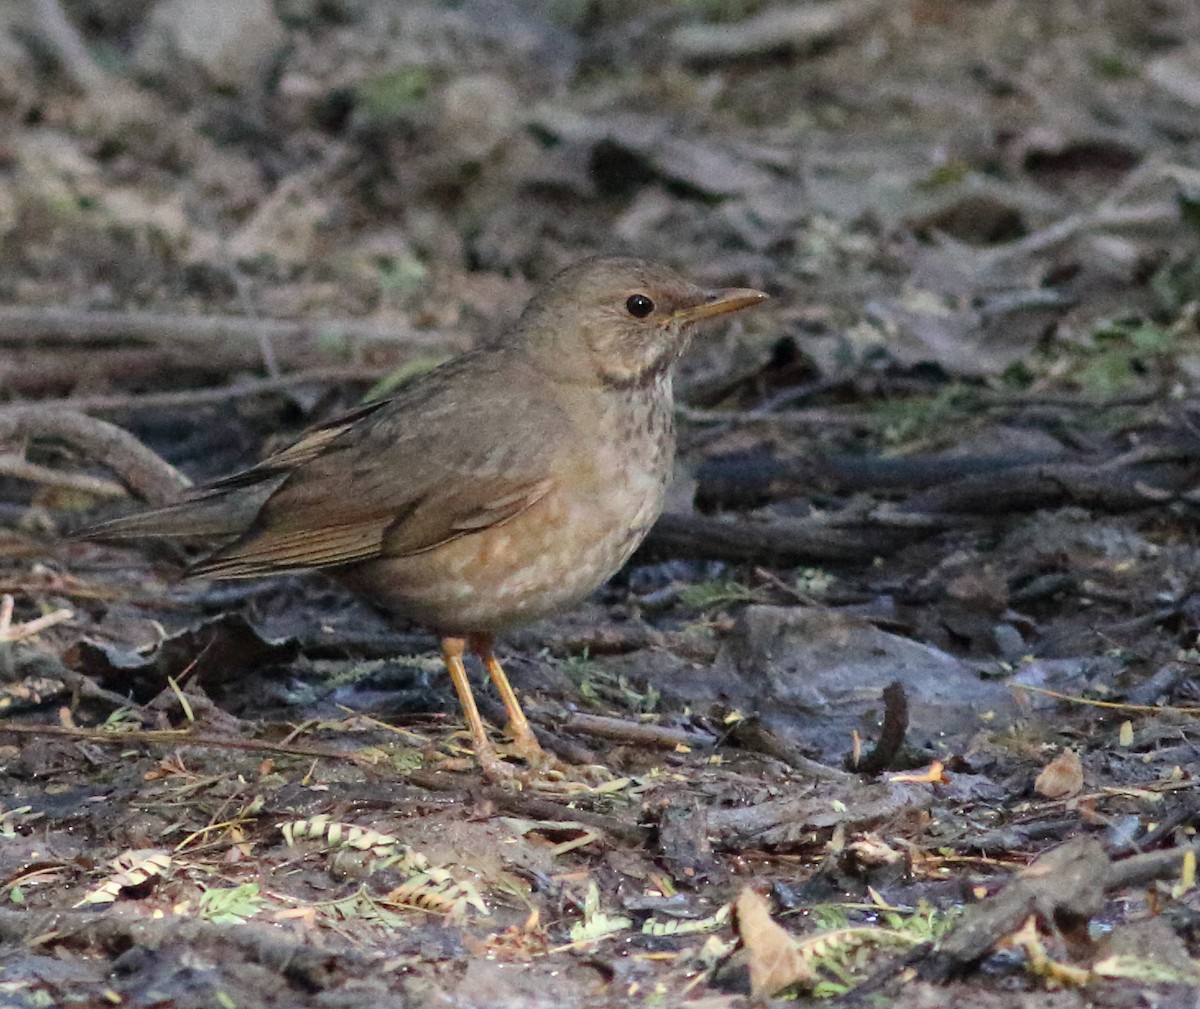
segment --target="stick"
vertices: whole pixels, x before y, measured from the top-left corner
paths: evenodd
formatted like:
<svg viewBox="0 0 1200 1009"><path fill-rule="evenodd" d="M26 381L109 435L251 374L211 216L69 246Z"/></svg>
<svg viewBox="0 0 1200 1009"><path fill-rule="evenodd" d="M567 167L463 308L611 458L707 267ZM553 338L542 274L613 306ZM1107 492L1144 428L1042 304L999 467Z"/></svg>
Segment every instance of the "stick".
<svg viewBox="0 0 1200 1009"><path fill-rule="evenodd" d="M22 439L48 438L63 442L110 469L138 496L153 504L166 504L192 485L189 479L126 431L109 423L76 412L33 405L1 408L0 413L0 443Z"/></svg>
<svg viewBox="0 0 1200 1009"><path fill-rule="evenodd" d="M387 375L388 369L383 368L346 366L312 369L269 378L248 380L231 385L162 393L115 395L75 396L54 400L43 400L39 405L75 410L86 414L114 414L145 410L179 410L220 404L282 392L309 385L332 385L356 383L372 383Z"/></svg>
<svg viewBox="0 0 1200 1009"><path fill-rule="evenodd" d="M287 344L305 345L332 352L349 346L402 345L432 350L465 349L469 342L463 334L437 330L416 329L397 322L380 323L362 319L294 320L262 319L223 315L197 316L107 311L81 311L59 308L10 306L0 307L0 346L51 341L82 344L140 342L170 346L184 344L206 354L218 347L239 348L251 363L260 364L261 339L269 338L279 351Z"/></svg>
<svg viewBox="0 0 1200 1009"><path fill-rule="evenodd" d="M854 527L838 526L827 520L813 518L779 519L764 522L740 521L730 522L699 516L668 513L662 515L651 531L642 549L650 554L678 558L699 558L784 566L801 564L864 563L945 528L945 524L930 516L919 516L930 520L907 526L864 523Z"/></svg>

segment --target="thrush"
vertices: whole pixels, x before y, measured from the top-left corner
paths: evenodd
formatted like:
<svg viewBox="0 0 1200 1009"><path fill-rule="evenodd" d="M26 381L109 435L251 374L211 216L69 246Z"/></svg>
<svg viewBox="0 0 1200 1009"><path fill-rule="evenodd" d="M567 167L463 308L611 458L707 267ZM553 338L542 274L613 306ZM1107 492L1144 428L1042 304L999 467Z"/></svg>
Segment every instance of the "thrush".
<svg viewBox="0 0 1200 1009"><path fill-rule="evenodd" d="M113 520L85 531L94 538L178 537L216 540L216 549L189 569L191 575L225 580L321 569L384 610L435 630L483 772L494 781L515 773L488 739L463 663L467 650L479 655L507 711L513 753L535 764L545 758L493 648L493 635L574 605L612 576L629 558L660 514L675 455L672 375L697 323L757 304L768 296L752 289L705 290L664 266L636 258L602 257L580 261L548 281L505 334L423 375L404 389L309 431L295 443L247 470L191 490L177 503Z"/></svg>

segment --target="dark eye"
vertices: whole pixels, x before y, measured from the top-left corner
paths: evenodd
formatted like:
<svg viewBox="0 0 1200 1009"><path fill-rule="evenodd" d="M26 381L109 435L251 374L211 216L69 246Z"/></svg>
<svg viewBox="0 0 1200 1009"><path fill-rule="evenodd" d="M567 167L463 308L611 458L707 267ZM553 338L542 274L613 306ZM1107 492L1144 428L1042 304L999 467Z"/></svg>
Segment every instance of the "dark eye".
<svg viewBox="0 0 1200 1009"><path fill-rule="evenodd" d="M650 313L654 311L655 305L653 301L648 297L642 294L636 294L629 297L625 304L627 311L636 318L641 319L647 317Z"/></svg>

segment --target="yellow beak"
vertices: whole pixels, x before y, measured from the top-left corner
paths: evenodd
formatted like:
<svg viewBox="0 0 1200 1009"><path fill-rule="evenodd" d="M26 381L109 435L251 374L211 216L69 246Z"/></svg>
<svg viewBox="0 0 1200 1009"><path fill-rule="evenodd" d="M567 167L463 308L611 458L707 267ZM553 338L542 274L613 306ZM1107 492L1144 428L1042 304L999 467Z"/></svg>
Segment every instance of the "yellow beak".
<svg viewBox="0 0 1200 1009"><path fill-rule="evenodd" d="M769 295L758 290L741 288L711 290L706 300L698 305L679 310L672 316L672 322L690 323L740 310L760 303L768 299Z"/></svg>

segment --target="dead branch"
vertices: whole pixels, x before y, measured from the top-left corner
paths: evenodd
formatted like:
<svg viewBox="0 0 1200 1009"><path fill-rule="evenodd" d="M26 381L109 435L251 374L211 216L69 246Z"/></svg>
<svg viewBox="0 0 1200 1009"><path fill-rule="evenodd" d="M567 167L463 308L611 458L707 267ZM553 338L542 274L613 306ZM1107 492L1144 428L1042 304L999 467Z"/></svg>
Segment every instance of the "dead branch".
<svg viewBox="0 0 1200 1009"><path fill-rule="evenodd" d="M676 55L687 60L708 61L746 58L781 51L802 51L849 34L882 8L877 0L834 0L794 7L789 5L769 10L735 24L690 24L682 26L671 34L670 43Z"/></svg>
<svg viewBox="0 0 1200 1009"><path fill-rule="evenodd" d="M845 790L839 787L835 793L840 803L832 803L829 789L807 788L799 795L791 794L751 806L711 808L708 812L708 826L715 846L722 850L735 850L748 847L792 844L812 834L837 828L860 829L894 817L907 810L927 807L931 801L930 791L912 785L892 783L877 783Z"/></svg>
<svg viewBox="0 0 1200 1009"><path fill-rule="evenodd" d="M805 755L799 748L788 743L766 725L759 716L750 716L738 720L729 725L724 741L747 751L764 754L788 765L810 780L837 782L849 788L860 780L855 774L824 764Z"/></svg>
<svg viewBox="0 0 1200 1009"><path fill-rule="evenodd" d="M1022 261L1070 241L1078 235L1098 231L1162 228L1177 223L1180 218L1179 209L1173 202L1162 202L1126 207L1103 203L1094 210L1068 216L1048 227L995 250L982 253L982 260L993 269L1003 264Z"/></svg>
<svg viewBox="0 0 1200 1009"><path fill-rule="evenodd" d="M114 908L99 916L94 910L69 910L39 911L0 909L0 944L40 947L80 947L97 946L114 951L139 946L151 949L173 943L202 945L208 948L224 948L229 956L235 955L278 971L317 990L328 984L330 974L338 967L359 978L379 966L383 954L373 955L357 947L326 940L316 947L304 937L294 940L280 933L278 926L249 922L227 925L173 915L155 920L138 911Z"/></svg>
<svg viewBox="0 0 1200 1009"><path fill-rule="evenodd" d="M873 750L857 763L850 768L864 774L877 774L890 767L903 746L909 723L908 699L901 681L893 681L883 690L884 714L880 733Z"/></svg>
<svg viewBox="0 0 1200 1009"><path fill-rule="evenodd" d="M690 747L710 747L716 742L713 737L705 733L647 723L639 723L617 718L574 712L558 723L562 730L591 736L662 749L675 749L681 746Z"/></svg>
<svg viewBox="0 0 1200 1009"><path fill-rule="evenodd" d="M40 485L83 492L102 499L118 499L128 496L124 486L117 482L84 474L75 474L32 463L17 455L0 455L0 476L9 477Z"/></svg>
<svg viewBox="0 0 1200 1009"><path fill-rule="evenodd" d="M224 750L235 750L347 761L364 766L370 762L355 752L315 744L277 743L232 736L197 733L190 729L146 730L125 730L118 732L102 729L90 729L58 725L42 725L0 720L0 735L65 737L95 744L127 746L131 743L159 744L174 747L191 747Z"/></svg>
<svg viewBox="0 0 1200 1009"><path fill-rule="evenodd" d="M171 411L230 403L235 401L273 394L308 386L375 382L387 374L387 368L349 366L311 369L270 378L249 380L230 385L162 393L83 396L72 396L57 400L42 401L39 405L73 410L89 414L116 414L136 411L161 410Z"/></svg>
<svg viewBox="0 0 1200 1009"><path fill-rule="evenodd" d="M220 315L206 316L166 315L112 311L78 311L64 308L0 306L0 347L53 342L86 345L136 343L168 347L184 346L202 355L237 354L249 368L261 364L261 340L270 339L283 365L303 352L335 356L353 356L372 347L400 345L430 351L465 350L470 342L463 333L418 329L396 322L381 323L362 319L294 320L267 319Z"/></svg>
<svg viewBox="0 0 1200 1009"><path fill-rule="evenodd" d="M755 508L772 501L810 495L817 489L827 492L853 493L867 491L924 489L941 486L950 481L1010 471L1017 468L1055 462L1056 458L1043 453L1004 456L936 456L897 458L843 455L783 460L760 455L721 457L706 460L697 469L696 507L703 511Z"/></svg>
<svg viewBox="0 0 1200 1009"><path fill-rule="evenodd" d="M1058 507L1072 504L1107 512L1123 512L1162 503L1194 485L1197 466L1164 464L1120 466L1111 460L1098 464L1074 463L1040 464L994 473L969 476L910 498L895 510L913 513L996 515Z"/></svg>
<svg viewBox="0 0 1200 1009"><path fill-rule="evenodd" d="M960 922L919 965L918 973L924 980L946 981L977 963L997 942L1017 929L1033 913L1048 927L1057 927L1057 922L1084 923L1103 908L1103 884L1110 864L1098 840L1086 836L1073 839L1039 857L1033 865L1022 871L998 894L969 909Z"/></svg>
<svg viewBox="0 0 1200 1009"><path fill-rule="evenodd" d="M774 519L767 521L729 521L701 516L667 513L660 517L641 549L649 554L669 557L698 558L783 566L810 564L865 563L946 528L948 524L930 516L916 516L923 521L908 524L861 521L854 525L838 525L827 518Z"/></svg>
<svg viewBox="0 0 1200 1009"><path fill-rule="evenodd" d="M1189 851L1200 855L1199 846L1187 846L1112 861L1096 838L1079 836L1045 853L997 893L967 910L960 920L935 947L926 943L892 962L836 1004L843 1006L863 1004L867 997L913 971L923 980L943 983L967 973L1000 941L1013 932L1033 914L1046 929L1078 928L1103 909L1106 893L1177 876Z"/></svg>
<svg viewBox="0 0 1200 1009"><path fill-rule="evenodd" d="M1188 448L1152 447L1125 456L1093 463L1041 463L1003 467L1003 459L992 472L988 460L948 460L943 468L934 460L915 460L908 464L879 459L876 473L872 462L825 467L824 474L843 479L859 490L866 485L893 485L907 481L929 488L898 503L880 506L866 515L848 510L833 516L730 521L693 515L663 514L642 548L653 554L777 565L840 563L861 563L966 521L968 516L997 516L1073 504L1115 514L1169 502L1195 485L1198 459ZM788 488L800 493L817 483L814 467L804 480L797 477L798 468L762 463L758 482L741 480L737 471L722 470L707 485L703 502L741 500L747 495L781 494ZM947 482L933 480L955 472L968 474Z"/></svg>
<svg viewBox="0 0 1200 1009"><path fill-rule="evenodd" d="M85 94L93 95L112 87L112 79L92 58L83 41L63 12L57 0L33 0L42 36L54 50L61 68L74 85Z"/></svg>
<svg viewBox="0 0 1200 1009"><path fill-rule="evenodd" d="M33 405L0 408L0 443L38 439L52 439L64 443L111 470L138 496L153 504L162 504L174 499L192 483L189 479L127 432L115 425L71 411Z"/></svg>
<svg viewBox="0 0 1200 1009"><path fill-rule="evenodd" d="M217 374L223 375L249 367L239 357L231 360L216 352L203 357L185 347L178 349L141 346L111 346L99 348L31 348L18 346L0 351L0 391L19 399L40 399L62 395L81 387L149 386L160 382L164 375L171 375L176 381L199 380Z"/></svg>

